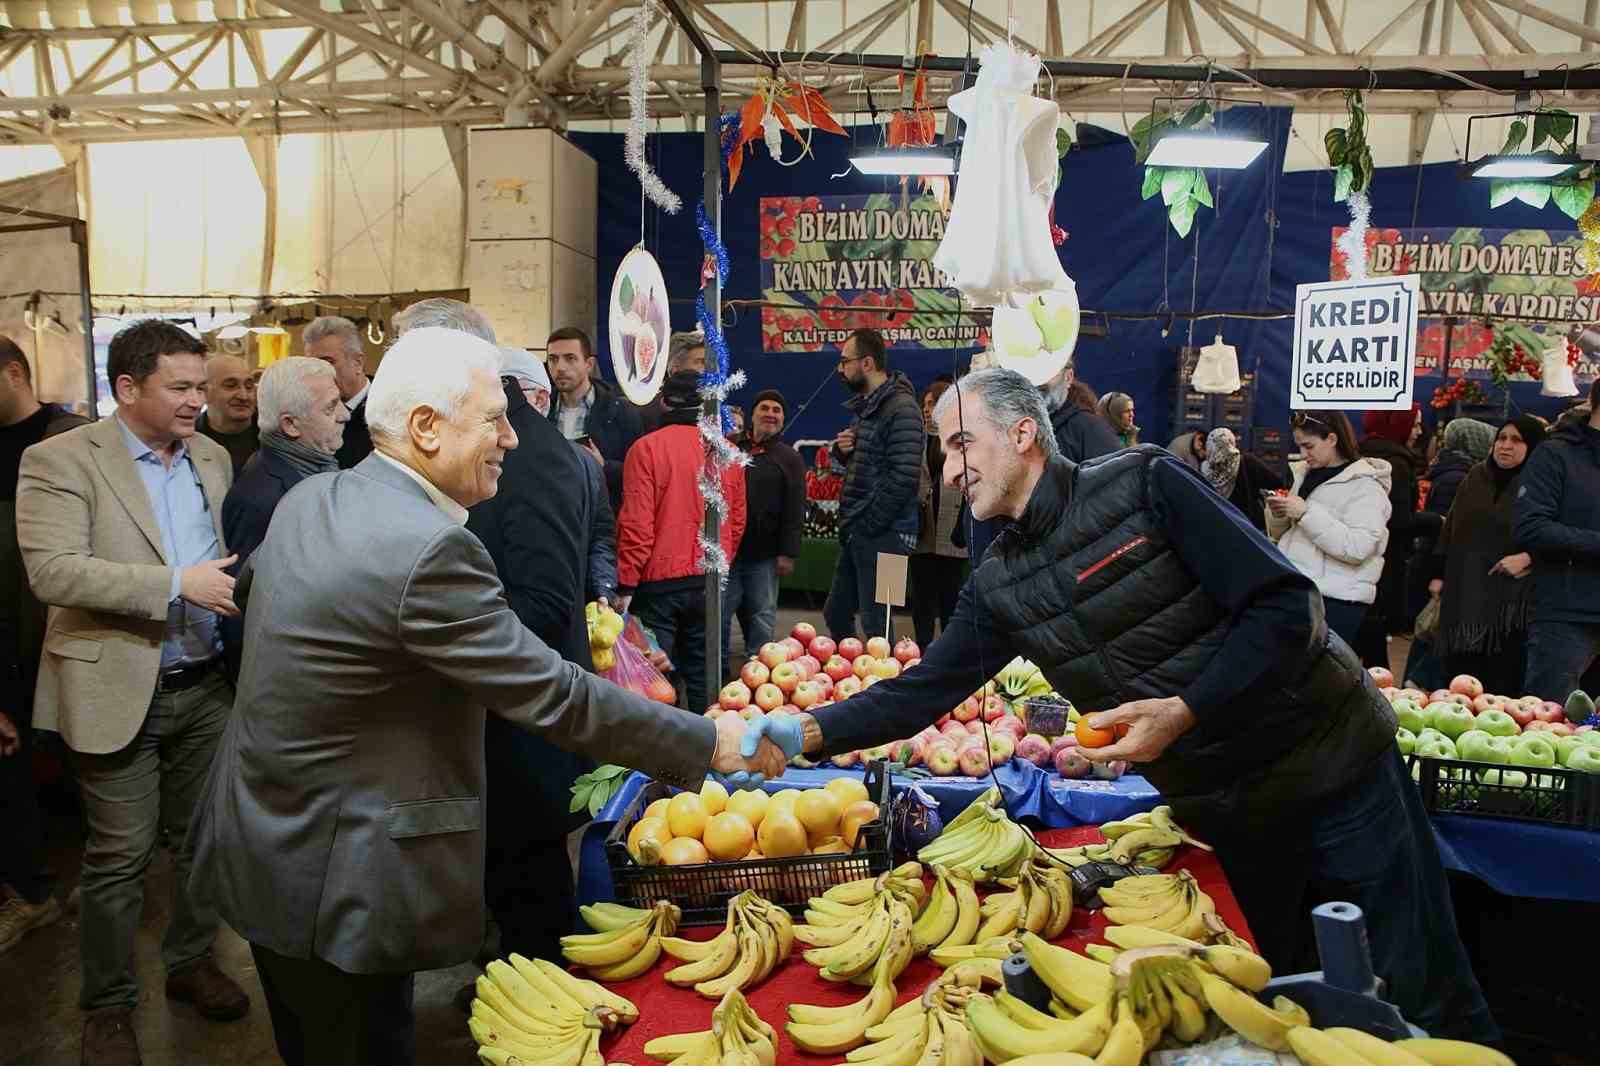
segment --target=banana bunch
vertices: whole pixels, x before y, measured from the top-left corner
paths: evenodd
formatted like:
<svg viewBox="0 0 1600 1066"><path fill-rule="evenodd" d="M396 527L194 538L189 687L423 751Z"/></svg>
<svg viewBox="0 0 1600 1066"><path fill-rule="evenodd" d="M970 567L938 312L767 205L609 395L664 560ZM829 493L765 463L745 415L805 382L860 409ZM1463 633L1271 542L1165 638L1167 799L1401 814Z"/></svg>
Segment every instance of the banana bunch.
<svg viewBox="0 0 1600 1066"><path fill-rule="evenodd" d="M996 877L1015 877L1035 849L1031 835L1007 816L1002 806L998 788L991 787L947 825L941 835L918 853L918 859L923 862L971 872L974 880L981 883Z"/></svg>
<svg viewBox="0 0 1600 1066"><path fill-rule="evenodd" d="M1040 668L1025 658L1017 657L1000 670L993 678L996 692L1009 702L1013 702L1050 693L1053 687L1045 678Z"/></svg>
<svg viewBox="0 0 1600 1066"><path fill-rule="evenodd" d="M912 936L913 915L905 902L885 892L873 904L875 914L857 942L806 952L807 959L822 964L822 977L835 981L856 980L870 972L870 991L860 1001L834 1008L791 1003L786 1031L799 1049L815 1054L837 1054L851 1052L866 1040L868 1030L886 1020L894 1008L897 993L895 981L913 959ZM826 964L815 956L827 954Z"/></svg>
<svg viewBox="0 0 1600 1066"><path fill-rule="evenodd" d="M1093 1057L1105 1047L1113 1031L1112 999L1108 997L1092 1008L1068 1020L1038 1010L1001 988L992 995L974 995L969 998L965 1011L967 1026L984 1058L995 1063L1006 1063L1029 1056L1058 1051Z"/></svg>
<svg viewBox="0 0 1600 1066"><path fill-rule="evenodd" d="M1034 933L1024 931L1018 938L1022 952L1026 956L1033 971L1067 1010L1082 1013L1110 1004L1115 988L1110 966L1065 948L1050 944Z"/></svg>
<svg viewBox="0 0 1600 1066"><path fill-rule="evenodd" d="M993 963L998 973L998 963L1018 952L1018 943L1010 934L962 945L940 945L930 951L930 958L937 965L950 969L970 963Z"/></svg>
<svg viewBox="0 0 1600 1066"><path fill-rule="evenodd" d="M667 971L663 976L668 983L678 987L690 987L706 998L724 1000L729 992L748 988L765 979L789 954L795 937L792 921L784 909L748 890L730 899L724 931L710 941L691 941L665 935L660 938L660 949L684 964Z"/></svg>
<svg viewBox="0 0 1600 1066"><path fill-rule="evenodd" d="M650 969L660 957L662 937L673 935L682 910L666 900L661 900L648 910L624 907L614 904L596 905L580 912L597 932L562 936L561 941L563 955L568 961L586 968L594 978L605 981L620 981L636 977Z"/></svg>
<svg viewBox="0 0 1600 1066"><path fill-rule="evenodd" d="M603 1033L637 1020L639 1011L631 1002L592 982L574 977L560 967L541 959L529 960L513 952L508 961L493 961L478 979L468 1025L482 1061L497 1066L604 1066L599 1047Z"/></svg>
<svg viewBox="0 0 1600 1066"><path fill-rule="evenodd" d="M848 943L865 930L879 901L884 897L899 899L916 915L922 909L927 890L922 880L922 866L911 861L875 878L858 879L831 887L821 896L810 899L805 913L806 923L793 927L794 939L818 949L835 947Z"/></svg>
<svg viewBox="0 0 1600 1066"><path fill-rule="evenodd" d="M738 989L730 989L712 1012L712 1030L660 1037L646 1043L643 1053L663 1063L675 1063L679 1066L773 1066L776 1058L776 1032L758 1016Z"/></svg>
<svg viewBox="0 0 1600 1066"><path fill-rule="evenodd" d="M1102 834L1111 844L1108 856L1116 862L1139 862L1141 857L1159 859L1165 856L1164 861L1140 862L1141 865L1164 866L1179 844L1188 844L1206 851L1214 850L1210 846L1190 836L1174 821L1170 805L1161 805L1148 812L1142 812L1127 819L1105 823L1099 827Z"/></svg>
<svg viewBox="0 0 1600 1066"><path fill-rule="evenodd" d="M1071 917L1073 904L1072 884L1067 874L1057 867L1030 862L1024 864L1013 891L995 893L986 898L980 908L985 920L974 938L981 942L1007 935L1019 929L1041 934L1046 939L1053 939L1065 931Z"/></svg>
<svg viewBox="0 0 1600 1066"><path fill-rule="evenodd" d="M978 930L981 918L980 905L971 873L962 869L953 871L942 865L934 865L935 884L926 904L917 916L913 925L913 947L915 955L924 956L937 948L963 946L972 943Z"/></svg>
<svg viewBox="0 0 1600 1066"><path fill-rule="evenodd" d="M1099 894L1105 904L1104 913L1108 920L1117 925L1136 925L1173 934L1191 940L1199 940L1208 934L1206 915L1215 913L1214 900L1200 889L1192 874L1185 870L1175 875L1143 875L1123 878L1112 885L1101 888Z"/></svg>
<svg viewBox="0 0 1600 1066"><path fill-rule="evenodd" d="M609 670L615 666L614 646L625 626L622 616L602 601L594 601L585 605L585 615L594 668L598 671Z"/></svg>
<svg viewBox="0 0 1600 1066"><path fill-rule="evenodd" d="M891 1011L885 1019L867 1030L866 1038L869 1043L850 1053L849 1060L880 1066L983 1066L981 1054L969 1031L964 1014L966 1004L979 986L941 978L929 986L924 994Z"/></svg>

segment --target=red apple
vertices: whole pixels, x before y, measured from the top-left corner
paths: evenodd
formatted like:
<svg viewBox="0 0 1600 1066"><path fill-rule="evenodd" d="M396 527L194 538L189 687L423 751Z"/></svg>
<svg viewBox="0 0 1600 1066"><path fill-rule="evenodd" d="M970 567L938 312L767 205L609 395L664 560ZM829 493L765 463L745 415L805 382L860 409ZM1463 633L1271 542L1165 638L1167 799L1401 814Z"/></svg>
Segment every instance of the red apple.
<svg viewBox="0 0 1600 1066"><path fill-rule="evenodd" d="M1526 729L1535 719L1535 709L1522 702L1504 704L1503 708L1515 721L1519 728Z"/></svg>
<svg viewBox="0 0 1600 1066"><path fill-rule="evenodd" d="M1077 741L1074 733L1069 731L1068 733L1054 739L1050 743L1050 752L1052 760L1062 749L1077 747Z"/></svg>
<svg viewBox="0 0 1600 1066"><path fill-rule="evenodd" d="M723 709L720 705L712 705L704 712L704 716L713 720L720 717L724 714L729 713Z"/></svg>
<svg viewBox="0 0 1600 1066"><path fill-rule="evenodd" d="M1523 732L1540 732L1547 731L1553 723L1540 719L1536 719L1525 726Z"/></svg>
<svg viewBox="0 0 1600 1066"><path fill-rule="evenodd" d="M1016 742L1015 756L1042 768L1049 765L1051 758L1050 742L1041 735L1037 734L1026 734Z"/></svg>
<svg viewBox="0 0 1600 1066"><path fill-rule="evenodd" d="M1016 741L1007 731L995 731L990 734L988 745L991 765L997 767L1009 761L1013 757L1016 747Z"/></svg>
<svg viewBox="0 0 1600 1066"><path fill-rule="evenodd" d="M996 721L1007 713L1007 706L1004 700L997 695L989 695L984 698L982 710L982 717L987 721Z"/></svg>
<svg viewBox="0 0 1600 1066"><path fill-rule="evenodd" d="M784 693L775 683L767 682L762 684L755 690L753 698L756 705L764 711L773 711L779 707L785 702Z"/></svg>
<svg viewBox="0 0 1600 1066"><path fill-rule="evenodd" d="M837 643L828 636L817 636L807 643L807 652L821 662L826 662L837 652Z"/></svg>
<svg viewBox="0 0 1600 1066"><path fill-rule="evenodd" d="M752 703L736 712L747 721L756 721L766 716L761 708Z"/></svg>
<svg viewBox="0 0 1600 1066"><path fill-rule="evenodd" d="M875 658L886 658L891 656L892 648L887 638L874 636L868 639L865 646L865 653Z"/></svg>
<svg viewBox="0 0 1600 1066"><path fill-rule="evenodd" d="M924 761L930 772L936 776L953 776L959 769L959 759L955 747L948 743L936 743L928 746L924 753Z"/></svg>
<svg viewBox="0 0 1600 1066"><path fill-rule="evenodd" d="M791 703L785 703L772 713L775 716L792 715L798 713L799 709Z"/></svg>
<svg viewBox="0 0 1600 1066"><path fill-rule="evenodd" d="M964 723L969 736L982 736L986 727L986 723L980 718Z"/></svg>
<svg viewBox="0 0 1600 1066"><path fill-rule="evenodd" d="M872 673L878 677L887 679L898 676L901 671L901 663L893 658L875 659L872 665Z"/></svg>
<svg viewBox="0 0 1600 1066"><path fill-rule="evenodd" d="M1093 765L1078 752L1076 745L1058 749L1053 757L1053 764L1059 776L1065 779L1078 779L1088 776Z"/></svg>
<svg viewBox="0 0 1600 1066"><path fill-rule="evenodd" d="M805 647L802 642L792 637L787 637L777 642L785 649L786 659L791 662L805 653Z"/></svg>
<svg viewBox="0 0 1600 1066"><path fill-rule="evenodd" d="M902 663L921 657L921 649L915 641L907 638L897 641L892 650L893 657Z"/></svg>
<svg viewBox="0 0 1600 1066"><path fill-rule="evenodd" d="M1571 736L1576 734L1576 727L1567 720L1549 722L1546 731L1559 736Z"/></svg>
<svg viewBox="0 0 1600 1066"><path fill-rule="evenodd" d="M823 669L826 675L834 681L837 682L851 676L853 672L850 662L837 655L833 655L825 661Z"/></svg>
<svg viewBox="0 0 1600 1066"><path fill-rule="evenodd" d="M870 673L861 679L863 690L871 688L875 684L885 679L874 673Z"/></svg>
<svg viewBox="0 0 1600 1066"><path fill-rule="evenodd" d="M723 709L738 711L749 705L751 698L751 691L743 681L734 681L723 687L719 693L719 704Z"/></svg>
<svg viewBox="0 0 1600 1066"><path fill-rule="evenodd" d="M1450 691L1474 698L1483 694L1484 690L1482 683L1475 677L1471 675L1461 674L1453 678L1449 686Z"/></svg>
<svg viewBox="0 0 1600 1066"><path fill-rule="evenodd" d="M982 700L976 697L969 697L956 706L951 713L956 720L962 722L969 722L982 716Z"/></svg>
<svg viewBox="0 0 1600 1066"><path fill-rule="evenodd" d="M919 665L922 660L919 656L918 658L914 658L905 662L903 669L908 670L915 666Z"/></svg>
<svg viewBox="0 0 1600 1066"><path fill-rule="evenodd" d="M848 676L836 682L834 688L834 700L843 700L861 692L861 681L853 676Z"/></svg>
<svg viewBox="0 0 1600 1066"><path fill-rule="evenodd" d="M818 688L820 697L818 703L826 702L832 699L835 687L835 681L825 673L819 673L807 680Z"/></svg>
<svg viewBox="0 0 1600 1066"><path fill-rule="evenodd" d="M1512 702L1535 710L1545 702L1539 697L1534 695L1525 695Z"/></svg>
<svg viewBox="0 0 1600 1066"><path fill-rule="evenodd" d="M899 762L908 767L921 765L925 757L927 744L921 737L917 736L904 741L898 742L890 746L890 755L893 761Z"/></svg>
<svg viewBox="0 0 1600 1066"><path fill-rule="evenodd" d="M740 673L740 680L753 691L770 680L770 668L758 659L752 658L745 663Z"/></svg>
<svg viewBox="0 0 1600 1066"><path fill-rule="evenodd" d="M1472 698L1465 694L1446 690L1437 690L1429 696L1429 703L1451 702L1470 709L1472 704Z"/></svg>
<svg viewBox="0 0 1600 1066"><path fill-rule="evenodd" d="M1552 723L1566 721L1564 705L1553 701L1542 701L1540 707L1534 711L1535 717L1540 721Z"/></svg>
<svg viewBox="0 0 1600 1066"><path fill-rule="evenodd" d="M792 695L792 701L795 707L801 710L805 710L817 703L820 698L820 692L817 686L811 681L804 681L796 686Z"/></svg>
<svg viewBox="0 0 1600 1066"><path fill-rule="evenodd" d="M852 671L857 678L865 679L872 671L874 661L872 657L863 653L855 659L852 664Z"/></svg>
<svg viewBox="0 0 1600 1066"><path fill-rule="evenodd" d="M1487 693L1483 693L1473 699L1470 706L1475 714L1480 714L1489 709L1502 706L1502 697Z"/></svg>
<svg viewBox="0 0 1600 1066"><path fill-rule="evenodd" d="M951 713L946 713L936 720L932 728L938 729L942 729L947 723L951 721L953 717Z"/></svg>
<svg viewBox="0 0 1600 1066"><path fill-rule="evenodd" d="M762 645L758 653L759 660L771 670L775 668L788 660L787 650L782 644L775 642L769 642Z"/></svg>
<svg viewBox="0 0 1600 1066"><path fill-rule="evenodd" d="M773 668L771 674L772 683L782 690L785 696L792 695L796 688L803 680L801 669L793 663L784 662Z"/></svg>
<svg viewBox="0 0 1600 1066"><path fill-rule="evenodd" d="M791 636L803 645L808 645L817 638L818 634L815 626L810 623L802 621L796 624L791 631Z"/></svg>
<svg viewBox="0 0 1600 1066"><path fill-rule="evenodd" d="M1426 706L1429 701L1429 695L1423 691L1410 687L1402 689L1398 698L1403 698L1410 699L1420 707Z"/></svg>
<svg viewBox="0 0 1600 1066"><path fill-rule="evenodd" d="M1391 704L1401 697L1401 690L1395 687L1391 686L1389 687L1381 688L1381 692Z"/></svg>
<svg viewBox="0 0 1600 1066"><path fill-rule="evenodd" d="M970 744L958 751L958 763L961 773L974 777L980 777L987 776L991 768L990 755L988 750L981 744Z"/></svg>
<svg viewBox="0 0 1600 1066"><path fill-rule="evenodd" d="M940 728L941 735L950 740L953 745L965 740L969 734L964 724L958 721L953 721Z"/></svg>
<svg viewBox="0 0 1600 1066"><path fill-rule="evenodd" d="M865 649L861 641L854 637L848 637L838 641L837 654L852 663L856 658L865 653Z"/></svg>
<svg viewBox="0 0 1600 1066"><path fill-rule="evenodd" d="M1369 668L1369 673L1378 687L1383 688L1394 687L1395 681L1392 671L1384 667L1377 666Z"/></svg>
<svg viewBox="0 0 1600 1066"><path fill-rule="evenodd" d="M803 654L792 661L804 671L805 680L811 680L821 669L821 663L814 657L808 654Z"/></svg>
<svg viewBox="0 0 1600 1066"><path fill-rule="evenodd" d="M1026 726L1021 719L1013 715L1007 714L991 724L991 728L1010 732L1014 740L1019 741L1027 734Z"/></svg>

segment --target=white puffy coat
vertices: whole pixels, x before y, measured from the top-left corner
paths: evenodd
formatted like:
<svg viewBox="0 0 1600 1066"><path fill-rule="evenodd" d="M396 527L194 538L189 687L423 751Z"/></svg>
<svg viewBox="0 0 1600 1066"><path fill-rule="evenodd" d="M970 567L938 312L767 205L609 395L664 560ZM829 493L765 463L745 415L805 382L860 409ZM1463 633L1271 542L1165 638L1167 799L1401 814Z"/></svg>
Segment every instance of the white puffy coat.
<svg viewBox="0 0 1600 1066"><path fill-rule="evenodd" d="M1324 597L1366 604L1374 603L1389 535L1391 467L1385 460L1364 458L1350 463L1331 479L1318 487L1307 501L1307 510L1298 522L1276 519L1268 507L1267 530L1285 556L1314 581ZM1298 496L1306 472L1303 466L1295 472L1292 492Z"/></svg>

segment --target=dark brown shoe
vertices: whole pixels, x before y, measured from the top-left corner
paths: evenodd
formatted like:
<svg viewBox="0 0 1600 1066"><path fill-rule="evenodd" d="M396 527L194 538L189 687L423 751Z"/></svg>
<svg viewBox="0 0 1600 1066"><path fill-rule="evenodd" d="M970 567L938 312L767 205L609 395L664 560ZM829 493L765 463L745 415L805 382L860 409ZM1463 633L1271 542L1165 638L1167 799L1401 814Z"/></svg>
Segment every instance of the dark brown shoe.
<svg viewBox="0 0 1600 1066"><path fill-rule="evenodd" d="M238 1019L245 1016L249 1008L249 998L238 984L220 971L213 959L206 957L169 975L166 984L166 996L171 999L192 1003L204 1018L221 1021Z"/></svg>
<svg viewBox="0 0 1600 1066"><path fill-rule="evenodd" d="M141 1057L132 1024L132 1013L130 1009L118 1008L100 1011L89 1016L85 1023L82 1037L81 1066L141 1066Z"/></svg>

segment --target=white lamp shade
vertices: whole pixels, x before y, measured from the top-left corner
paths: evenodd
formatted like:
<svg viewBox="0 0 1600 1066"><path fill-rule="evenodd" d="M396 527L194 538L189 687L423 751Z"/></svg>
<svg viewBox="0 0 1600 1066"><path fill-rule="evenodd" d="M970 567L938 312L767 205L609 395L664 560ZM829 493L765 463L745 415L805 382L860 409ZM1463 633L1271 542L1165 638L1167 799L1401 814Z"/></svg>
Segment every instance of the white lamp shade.
<svg viewBox="0 0 1600 1066"><path fill-rule="evenodd" d="M1577 395L1579 391L1574 379L1573 370L1568 364L1566 343L1564 339L1543 349L1541 362L1542 396L1551 397L1569 397Z"/></svg>
<svg viewBox="0 0 1600 1066"><path fill-rule="evenodd" d="M1224 343L1219 333L1213 343L1202 348L1191 381L1192 388L1198 392L1212 394L1230 394L1240 390L1242 384L1236 348Z"/></svg>

